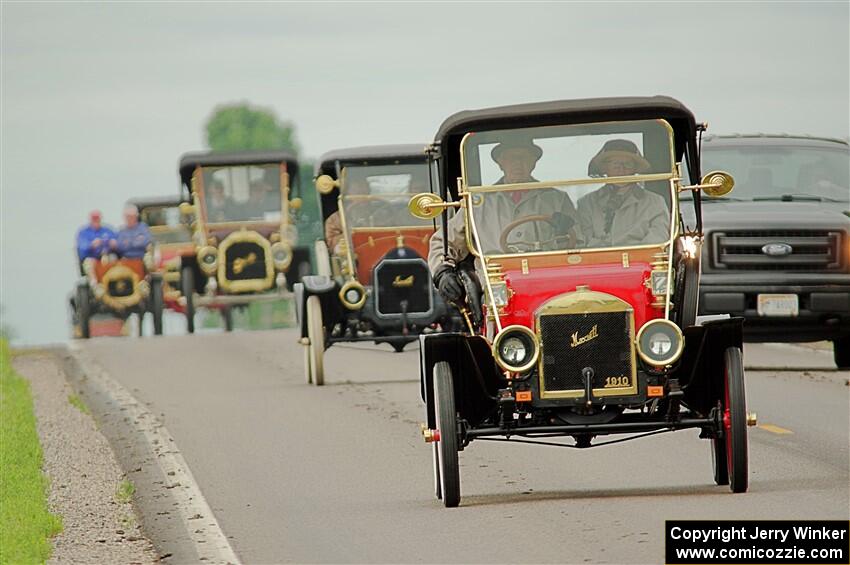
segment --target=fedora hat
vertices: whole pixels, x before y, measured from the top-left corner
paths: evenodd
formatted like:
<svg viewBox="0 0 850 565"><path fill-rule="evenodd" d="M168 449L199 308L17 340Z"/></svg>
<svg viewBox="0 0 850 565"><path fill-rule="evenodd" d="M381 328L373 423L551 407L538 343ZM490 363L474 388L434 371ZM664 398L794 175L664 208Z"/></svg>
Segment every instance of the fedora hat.
<svg viewBox="0 0 850 565"><path fill-rule="evenodd" d="M623 139L614 139L606 142L601 149L591 160L588 166L588 172L589 176L603 176L606 162L612 158L617 158L630 160L634 165L636 173L645 173L651 171L651 165L640 153L639 149L633 142Z"/></svg>
<svg viewBox="0 0 850 565"><path fill-rule="evenodd" d="M501 142L494 147L491 152L491 158L498 163L503 152L510 149L514 149L518 148L530 151L534 155L535 163L542 155L542 150L540 147L533 143L531 139L526 138L524 139L509 139Z"/></svg>

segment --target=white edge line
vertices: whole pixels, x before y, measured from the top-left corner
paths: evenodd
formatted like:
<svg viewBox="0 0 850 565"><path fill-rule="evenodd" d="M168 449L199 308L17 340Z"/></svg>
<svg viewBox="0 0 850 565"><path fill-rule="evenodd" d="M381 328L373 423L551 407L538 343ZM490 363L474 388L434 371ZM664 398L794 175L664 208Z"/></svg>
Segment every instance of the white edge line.
<svg viewBox="0 0 850 565"><path fill-rule="evenodd" d="M67 348L77 360L87 378L97 381L129 417L138 431L142 432L164 477L170 482L167 486L178 503L177 507L189 538L193 541L197 556L209 563L241 564L202 493L176 443L164 425L151 412L89 356L77 342L71 342Z"/></svg>

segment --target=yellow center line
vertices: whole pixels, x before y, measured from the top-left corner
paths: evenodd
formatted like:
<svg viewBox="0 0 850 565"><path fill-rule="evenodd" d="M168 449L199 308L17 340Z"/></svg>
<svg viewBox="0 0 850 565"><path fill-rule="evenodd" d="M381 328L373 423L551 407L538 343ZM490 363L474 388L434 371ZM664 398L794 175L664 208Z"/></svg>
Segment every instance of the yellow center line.
<svg viewBox="0 0 850 565"><path fill-rule="evenodd" d="M794 432L788 429L783 428L772 424L761 424L756 427L765 430L769 432L781 435L788 434L793 434Z"/></svg>

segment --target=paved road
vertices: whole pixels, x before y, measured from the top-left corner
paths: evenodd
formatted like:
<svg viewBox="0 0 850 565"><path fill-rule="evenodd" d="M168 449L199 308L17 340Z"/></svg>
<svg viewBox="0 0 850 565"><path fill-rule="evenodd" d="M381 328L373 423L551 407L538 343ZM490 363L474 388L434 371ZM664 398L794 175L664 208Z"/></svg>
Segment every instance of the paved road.
<svg viewBox="0 0 850 565"><path fill-rule="evenodd" d="M847 519L850 511L850 475L848 471L849 373L811 369L747 371L749 408L758 412L762 427L751 429L751 486L748 494L736 495L713 484L708 442L697 440L697 431L684 431L591 450L574 450L477 442L461 454L463 506L445 510L433 497L430 451L418 434L423 411L418 396L418 351L393 354L388 347L334 346L326 355L327 387L307 387L302 380L302 353L291 330L145 339L99 339L83 345L115 378L160 416L176 441L230 541L244 562L662 562L664 519L706 518ZM763 367L790 357L806 367L829 367L830 354L793 346L760 345L747 348L746 358Z"/></svg>

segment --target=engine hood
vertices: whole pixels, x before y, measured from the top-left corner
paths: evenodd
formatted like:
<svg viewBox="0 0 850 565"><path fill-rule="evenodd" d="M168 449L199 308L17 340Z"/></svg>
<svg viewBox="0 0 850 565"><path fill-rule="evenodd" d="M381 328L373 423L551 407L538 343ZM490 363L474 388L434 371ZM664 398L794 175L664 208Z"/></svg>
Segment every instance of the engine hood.
<svg viewBox="0 0 850 565"><path fill-rule="evenodd" d="M821 202L799 201L784 202L768 201L726 201L703 204L702 209L705 232L722 229L842 229L850 234L850 218L847 214L850 206L847 202Z"/></svg>

